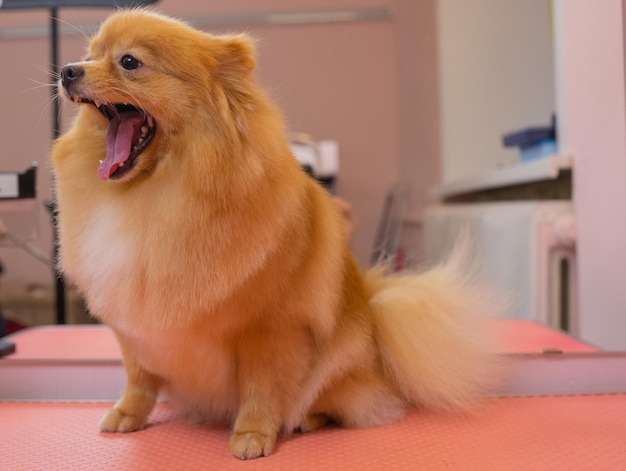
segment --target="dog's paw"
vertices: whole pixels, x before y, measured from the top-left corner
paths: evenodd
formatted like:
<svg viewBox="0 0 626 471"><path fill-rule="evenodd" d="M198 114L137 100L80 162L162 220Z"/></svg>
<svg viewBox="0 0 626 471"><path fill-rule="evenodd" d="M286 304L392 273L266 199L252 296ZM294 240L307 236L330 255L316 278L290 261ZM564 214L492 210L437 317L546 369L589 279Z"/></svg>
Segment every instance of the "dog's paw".
<svg viewBox="0 0 626 471"><path fill-rule="evenodd" d="M99 424L100 431L105 432L132 432L144 428L145 424L145 418L127 414L124 413L118 409L115 408L111 409L104 415Z"/></svg>
<svg viewBox="0 0 626 471"><path fill-rule="evenodd" d="M231 453L236 457L243 460L252 459L269 455L274 447L275 441L275 436L269 436L254 432L247 432L243 433L233 433L230 438L229 445Z"/></svg>
<svg viewBox="0 0 626 471"><path fill-rule="evenodd" d="M296 432L301 433L305 433L314 431L319 429L327 425L332 422L331 418L324 414L310 414L305 417L301 423L295 430Z"/></svg>

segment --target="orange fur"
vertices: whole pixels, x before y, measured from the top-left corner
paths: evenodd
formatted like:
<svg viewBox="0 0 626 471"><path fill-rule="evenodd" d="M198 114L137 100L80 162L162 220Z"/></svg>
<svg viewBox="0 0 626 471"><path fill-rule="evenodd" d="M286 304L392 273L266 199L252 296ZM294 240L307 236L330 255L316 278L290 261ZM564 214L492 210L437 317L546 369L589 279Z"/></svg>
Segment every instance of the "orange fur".
<svg viewBox="0 0 626 471"><path fill-rule="evenodd" d="M253 43L245 36L210 36L175 20L144 10L126 10L112 15L91 42L86 59L72 66L85 72L66 94L101 103L129 103L151 115L157 123L155 136L125 174L115 181L98 179L96 170L105 153L107 120L93 105L83 104L70 130L54 144L53 157L59 207L60 267L84 295L93 314L113 328L121 345L128 376L127 391L100 423L102 431L125 432L142 428L161 390L184 412L196 419L231 424L230 451L243 460L269 454L280 431L313 430L331 420L348 427L363 427L398 421L410 406L450 409L467 406L489 381L491 361L474 319L491 308L489 299L467 283L455 261L424 274L384 277L377 271L362 274L347 248L340 216L327 193L303 172L290 152L280 114L254 81ZM121 58L129 54L139 60L142 66L132 71L121 68Z"/></svg>

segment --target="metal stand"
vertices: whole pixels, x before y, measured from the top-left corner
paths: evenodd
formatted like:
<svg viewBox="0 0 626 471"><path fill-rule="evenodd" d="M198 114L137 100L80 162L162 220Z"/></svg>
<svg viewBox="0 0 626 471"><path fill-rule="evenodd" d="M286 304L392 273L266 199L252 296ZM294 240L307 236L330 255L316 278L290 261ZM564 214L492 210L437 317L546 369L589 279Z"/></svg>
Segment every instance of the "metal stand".
<svg viewBox="0 0 626 471"><path fill-rule="evenodd" d="M66 324L66 298L64 277L57 268L58 254L58 242L57 209L56 198L54 198L48 205L53 227L53 256L54 268L55 302L56 324ZM59 137L60 133L60 107L59 100L55 85L58 77L58 67L59 62L58 51L58 9L54 6L50 11L51 53L51 77L53 86L52 91L53 134L52 135L53 140Z"/></svg>

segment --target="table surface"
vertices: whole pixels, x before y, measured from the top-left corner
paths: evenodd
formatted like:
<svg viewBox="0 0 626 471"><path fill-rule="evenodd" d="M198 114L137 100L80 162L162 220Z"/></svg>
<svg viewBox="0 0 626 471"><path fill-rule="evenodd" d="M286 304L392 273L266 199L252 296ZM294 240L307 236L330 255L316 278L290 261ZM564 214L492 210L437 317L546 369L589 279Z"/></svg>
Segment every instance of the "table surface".
<svg viewBox="0 0 626 471"><path fill-rule="evenodd" d="M243 463L228 453L228 430L188 423L176 417L168 404L158 403L145 430L129 434L104 434L97 431L98 419L113 403L49 402L0 402L0 470L14 471L79 470L194 470L199 469L236 470L245 468L249 470L428 470L576 470L595 471L626 470L626 394L494 398L486 400L471 414L439 414L413 411L401 422L388 426L359 430L328 428L304 435L297 434L280 438L275 451L270 457ZM119 349L110 329L96 326L30 328L11 337L18 347L16 353L8 357L16 360L42 358L75 359L88 358L119 359ZM546 327L527 321L514 320L495 324L495 328L509 352L535 352L547 348L568 351L594 351L592 347Z"/></svg>
<svg viewBox="0 0 626 471"><path fill-rule="evenodd" d="M0 469L8 471L77 470L241 470L357 470L361 471L406 470L520 471L543 470L623 471L626 467L626 395L605 395L490 399L472 414L454 414L412 413L404 420L393 425L361 430L324 429L304 435L298 434L280 438L274 453L269 457L247 462L238 461L228 453L228 431L190 424L174 417L168 404L158 403L145 430L128 434L105 434L97 432L96 425L101 415L112 404L60 403L0 403Z"/></svg>

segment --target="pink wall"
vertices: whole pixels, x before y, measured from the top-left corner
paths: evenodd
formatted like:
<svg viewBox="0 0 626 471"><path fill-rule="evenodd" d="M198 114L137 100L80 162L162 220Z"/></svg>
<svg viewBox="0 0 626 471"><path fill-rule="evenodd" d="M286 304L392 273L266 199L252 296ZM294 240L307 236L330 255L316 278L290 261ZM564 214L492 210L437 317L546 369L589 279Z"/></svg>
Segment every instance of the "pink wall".
<svg viewBox="0 0 626 471"><path fill-rule="evenodd" d="M202 18L231 20L239 15L280 11L312 11L378 7L387 8L393 15L386 20L339 23L264 26L234 25L224 28L198 23L201 28L217 32L246 30L258 39L258 77L281 106L291 130L309 133L316 138L339 140L341 171L338 189L340 194L353 203L358 226L352 242L355 254L363 265L367 264L385 192L398 179L413 184L411 212L419 215L426 202L426 190L439 179L438 121L434 0L311 0L295 3L284 0L197 3L192 0L163 0L156 6L163 12L195 21ZM51 182L47 161L51 130L49 87L37 85L48 81L49 46L45 31L48 21L46 12L2 12L0 16L0 61L3 72L0 76L0 142L0 170L19 170L36 160L42 164L38 189L41 200L49 199ZM0 249L0 258L6 267L5 284L50 283L49 272L43 265L16 249ZM79 28L100 22L110 11L81 9L60 11L60 19ZM79 32L74 35L63 35L61 42L61 64L77 59L82 53L84 41ZM47 214L41 213L41 238L34 244L47 254L50 250L51 238ZM24 38L8 37L32 27L33 31ZM62 113L66 120L72 113L68 105Z"/></svg>

